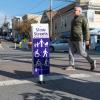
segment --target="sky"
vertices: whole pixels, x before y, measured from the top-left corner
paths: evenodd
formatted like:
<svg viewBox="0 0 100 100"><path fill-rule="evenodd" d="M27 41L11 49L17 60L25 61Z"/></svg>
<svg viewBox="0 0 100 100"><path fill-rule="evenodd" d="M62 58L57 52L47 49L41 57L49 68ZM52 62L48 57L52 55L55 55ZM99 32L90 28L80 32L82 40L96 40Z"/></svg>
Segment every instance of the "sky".
<svg viewBox="0 0 100 100"><path fill-rule="evenodd" d="M2 0L0 3L0 26L4 21L5 15L8 21L10 20L15 16L22 16L28 13L41 14L42 14L43 11L49 8L50 8L50 0ZM70 3L74 1L72 0L52 0L52 9L55 10L60 9L60 8L65 6L69 4L67 3Z"/></svg>

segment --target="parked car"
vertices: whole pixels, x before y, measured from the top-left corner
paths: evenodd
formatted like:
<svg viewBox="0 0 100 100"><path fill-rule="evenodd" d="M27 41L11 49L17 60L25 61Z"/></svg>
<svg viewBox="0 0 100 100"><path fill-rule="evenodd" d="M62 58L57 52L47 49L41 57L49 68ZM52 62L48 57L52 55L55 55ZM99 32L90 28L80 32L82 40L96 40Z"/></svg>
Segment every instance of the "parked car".
<svg viewBox="0 0 100 100"><path fill-rule="evenodd" d="M50 44L50 52L59 51L64 51L62 52L67 51L69 50L69 44L67 39L59 39L55 40L52 40Z"/></svg>
<svg viewBox="0 0 100 100"><path fill-rule="evenodd" d="M90 49L93 49L91 50L95 49L96 45L98 42L97 42L100 38L100 28L91 28L89 29L90 31Z"/></svg>
<svg viewBox="0 0 100 100"><path fill-rule="evenodd" d="M11 36L6 36L6 40L10 41L14 41L14 38Z"/></svg>
<svg viewBox="0 0 100 100"><path fill-rule="evenodd" d="M96 45L95 48L96 51L100 51L100 40L98 40Z"/></svg>
<svg viewBox="0 0 100 100"><path fill-rule="evenodd" d="M95 29L90 29L90 33L91 35L95 34L96 35L100 35L100 28L93 28Z"/></svg>
<svg viewBox="0 0 100 100"><path fill-rule="evenodd" d="M96 44L95 50L98 51L100 51L100 44Z"/></svg>

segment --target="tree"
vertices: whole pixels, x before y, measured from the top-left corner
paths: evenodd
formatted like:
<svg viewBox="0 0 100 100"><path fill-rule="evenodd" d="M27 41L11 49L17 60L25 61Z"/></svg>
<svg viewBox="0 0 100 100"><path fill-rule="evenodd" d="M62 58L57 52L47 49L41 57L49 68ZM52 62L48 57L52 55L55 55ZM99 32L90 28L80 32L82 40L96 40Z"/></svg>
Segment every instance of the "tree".
<svg viewBox="0 0 100 100"><path fill-rule="evenodd" d="M31 24L36 23L37 23L37 21L33 19L29 19L31 20L25 20L20 23L19 32L19 33L23 33L29 37L30 37L30 34L29 34L31 31Z"/></svg>

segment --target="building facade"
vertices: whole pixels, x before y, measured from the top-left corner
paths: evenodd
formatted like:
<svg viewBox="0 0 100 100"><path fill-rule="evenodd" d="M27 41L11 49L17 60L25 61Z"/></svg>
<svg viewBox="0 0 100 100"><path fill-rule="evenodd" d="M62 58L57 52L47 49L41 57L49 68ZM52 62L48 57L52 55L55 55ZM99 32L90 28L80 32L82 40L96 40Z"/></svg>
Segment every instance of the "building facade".
<svg viewBox="0 0 100 100"><path fill-rule="evenodd" d="M76 0L76 2L73 2L73 3L66 6L54 12L53 10L52 14L52 18L51 19L53 20L50 20L50 14L47 14L50 12L45 11L42 16L41 21L43 23L48 23L50 26L50 22L52 22L52 28L49 29L52 29L52 37L58 37L62 35L66 35L64 36L69 37L71 25L71 21L73 18L73 11L75 6L77 5L81 6L83 10L82 11L83 15L85 15L88 20L89 26L89 28L98 28L96 27L100 28L100 0Z"/></svg>
<svg viewBox="0 0 100 100"><path fill-rule="evenodd" d="M83 14L87 17L89 25L89 28L98 28L96 27L100 28L100 0L78 0L79 3L83 10Z"/></svg>
<svg viewBox="0 0 100 100"><path fill-rule="evenodd" d="M51 29L53 29L53 33L54 33L56 37L62 36L69 37L70 33L71 23L71 21L73 17L73 10L75 6L75 4L71 4L63 8L58 10L55 16L54 15L52 22L53 20L53 25L52 23L53 28Z"/></svg>
<svg viewBox="0 0 100 100"><path fill-rule="evenodd" d="M49 10L45 10L43 14L40 22L43 23L48 23L49 27L50 38L51 37L52 39L53 34L54 36L52 29L53 31L53 18L56 14L56 11Z"/></svg>

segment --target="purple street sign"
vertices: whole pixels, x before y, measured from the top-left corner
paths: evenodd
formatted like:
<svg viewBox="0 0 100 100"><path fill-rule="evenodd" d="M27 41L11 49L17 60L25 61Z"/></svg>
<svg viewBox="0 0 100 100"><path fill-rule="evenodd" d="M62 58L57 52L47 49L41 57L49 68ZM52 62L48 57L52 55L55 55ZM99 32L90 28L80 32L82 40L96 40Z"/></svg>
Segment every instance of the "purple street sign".
<svg viewBox="0 0 100 100"><path fill-rule="evenodd" d="M49 55L49 35L48 28L48 24L33 24L32 27L33 35L32 44L33 42L32 50L33 58L33 62L32 73L35 75L40 75L49 74L50 70L50 66Z"/></svg>

